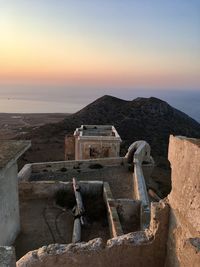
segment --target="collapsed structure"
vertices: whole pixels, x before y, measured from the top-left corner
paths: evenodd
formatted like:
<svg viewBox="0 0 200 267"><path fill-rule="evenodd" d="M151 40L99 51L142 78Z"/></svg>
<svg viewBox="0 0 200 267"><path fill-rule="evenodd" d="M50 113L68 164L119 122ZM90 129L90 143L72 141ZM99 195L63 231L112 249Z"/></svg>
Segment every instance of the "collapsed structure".
<svg viewBox="0 0 200 267"><path fill-rule="evenodd" d="M58 162L36 163L25 165L18 175L21 225L21 231L16 240L9 243L0 242L0 255L0 266L36 267L93 266L169 266L199 266L200 260L200 241L199 237L200 231L199 221L200 217L200 186L199 182L200 172L200 144L199 140L170 136L169 157L172 168L172 190L168 199L160 200L159 196L151 188L151 175L154 165L154 161L150 153L150 145L144 141L137 141L130 146L125 157L120 157L116 155L112 157L94 158ZM84 154L80 150L89 152L87 148L97 147L100 151L99 143L104 133L115 127L90 126L81 126L82 131L88 131L98 139L95 145L94 139L88 139L82 147L79 142L79 149L75 152ZM5 245L14 245L17 259L16 264L12 247L5 247ZM184 182L182 189L177 190L177 184ZM117 140L110 140L110 147ZM183 196L187 193L187 201ZM121 137L117 136L119 142Z"/></svg>

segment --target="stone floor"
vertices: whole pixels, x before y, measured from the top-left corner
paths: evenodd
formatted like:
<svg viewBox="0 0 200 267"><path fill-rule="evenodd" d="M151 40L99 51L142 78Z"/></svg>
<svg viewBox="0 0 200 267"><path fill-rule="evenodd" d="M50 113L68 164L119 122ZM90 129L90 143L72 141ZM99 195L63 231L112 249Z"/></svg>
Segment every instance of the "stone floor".
<svg viewBox="0 0 200 267"><path fill-rule="evenodd" d="M60 207L55 204L55 200L51 199L30 199L20 203L21 225L21 232L16 240L14 245L16 249L16 255L18 260L20 258L29 251L37 249L42 246L54 243L71 243L72 239L72 235L74 219L73 215L71 210L63 211L61 207ZM82 233L82 241L88 241L93 238L100 237L105 241L110 237L108 224L106 216L103 217L95 221L88 213L88 223L87 227L83 228ZM93 206L93 210L97 211ZM90 209L92 206L91 202Z"/></svg>

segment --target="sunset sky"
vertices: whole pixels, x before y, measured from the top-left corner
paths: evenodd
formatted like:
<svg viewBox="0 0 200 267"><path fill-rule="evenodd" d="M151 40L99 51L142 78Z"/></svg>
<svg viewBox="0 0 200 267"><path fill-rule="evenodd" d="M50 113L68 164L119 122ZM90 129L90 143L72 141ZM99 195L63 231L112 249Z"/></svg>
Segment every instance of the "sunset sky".
<svg viewBox="0 0 200 267"><path fill-rule="evenodd" d="M127 86L146 88L200 88L200 0L82 0L0 0L0 83L36 83L65 84Z"/></svg>

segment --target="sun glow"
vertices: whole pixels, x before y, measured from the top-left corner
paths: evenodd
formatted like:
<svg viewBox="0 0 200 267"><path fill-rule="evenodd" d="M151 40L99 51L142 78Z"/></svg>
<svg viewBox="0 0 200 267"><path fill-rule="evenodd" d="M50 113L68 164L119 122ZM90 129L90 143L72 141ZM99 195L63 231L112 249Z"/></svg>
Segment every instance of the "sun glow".
<svg viewBox="0 0 200 267"><path fill-rule="evenodd" d="M128 25L127 34L122 38L125 33L120 31L110 36L105 28L105 37L98 30L99 25L97 19L93 21L97 25L92 27L96 27L96 31L82 28L81 22L87 20L83 16L77 19L78 26L74 26L72 17L64 17L61 22L58 16L53 18L44 16L37 17L30 9L24 17L19 11L14 4L0 10L0 77L1 81L19 81L28 80L32 82L37 81L67 83L114 84L118 84L131 85L135 86L148 84L150 86L168 86L188 84L196 86L200 85L200 80L199 76L200 66L197 54L195 50L188 55L187 47L182 46L172 39L177 36L171 36L172 40L167 40L165 45L165 36L156 42L156 41L147 36L145 41L145 32L138 32L138 29L135 30L135 36L131 34L131 25ZM112 27L121 27L117 24ZM148 40L149 44L144 42Z"/></svg>

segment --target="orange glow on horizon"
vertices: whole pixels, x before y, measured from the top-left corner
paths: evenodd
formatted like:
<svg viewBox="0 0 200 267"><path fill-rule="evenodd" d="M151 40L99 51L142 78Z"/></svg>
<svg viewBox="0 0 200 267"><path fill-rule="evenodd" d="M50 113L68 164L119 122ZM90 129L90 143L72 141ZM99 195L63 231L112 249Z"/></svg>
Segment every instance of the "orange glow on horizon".
<svg viewBox="0 0 200 267"><path fill-rule="evenodd" d="M49 84L47 83L56 84L68 84L85 85L102 85L113 86L113 85L134 87L141 86L156 87L161 89L172 86L176 86L180 87L184 83L185 86L196 87L200 84L200 78L198 75L194 76L180 75L175 75L172 73L168 73L158 74L154 73L150 74L139 74L135 75L131 74L115 73L103 73L87 72L83 73L79 72L63 73L65 72L60 73L50 72L47 71L42 73L38 71L34 73L28 71L23 73L20 71L17 73L12 73L14 74L8 72L0 73L0 81L6 83L36 83Z"/></svg>
<svg viewBox="0 0 200 267"><path fill-rule="evenodd" d="M42 17L39 23L33 13L30 20L25 20L24 17L11 12L11 7L4 12L0 11L0 82L6 82L11 83L20 82L70 84L96 85L147 86L155 86L161 88L179 86L200 87L200 79L199 75L200 69L199 61L196 57L196 54L189 53L191 50L174 40L178 35L170 36L168 47L163 41L161 32L155 36L161 38L160 43L154 40L156 37L150 35L151 27L148 35L146 31L141 32L140 28L135 30L135 34L140 33L137 35L123 35L125 27L120 35L127 37L123 40L117 34L117 39L107 34L102 36L101 32L89 30L82 31L82 23L87 19L80 20L77 18L78 27L73 28L69 18L63 17L64 22L59 25L60 17L57 17L55 21L50 18L46 20ZM148 39L140 41L141 35ZM130 25L130 32L133 27ZM117 25L115 30L121 25ZM148 41L152 41L151 46Z"/></svg>

